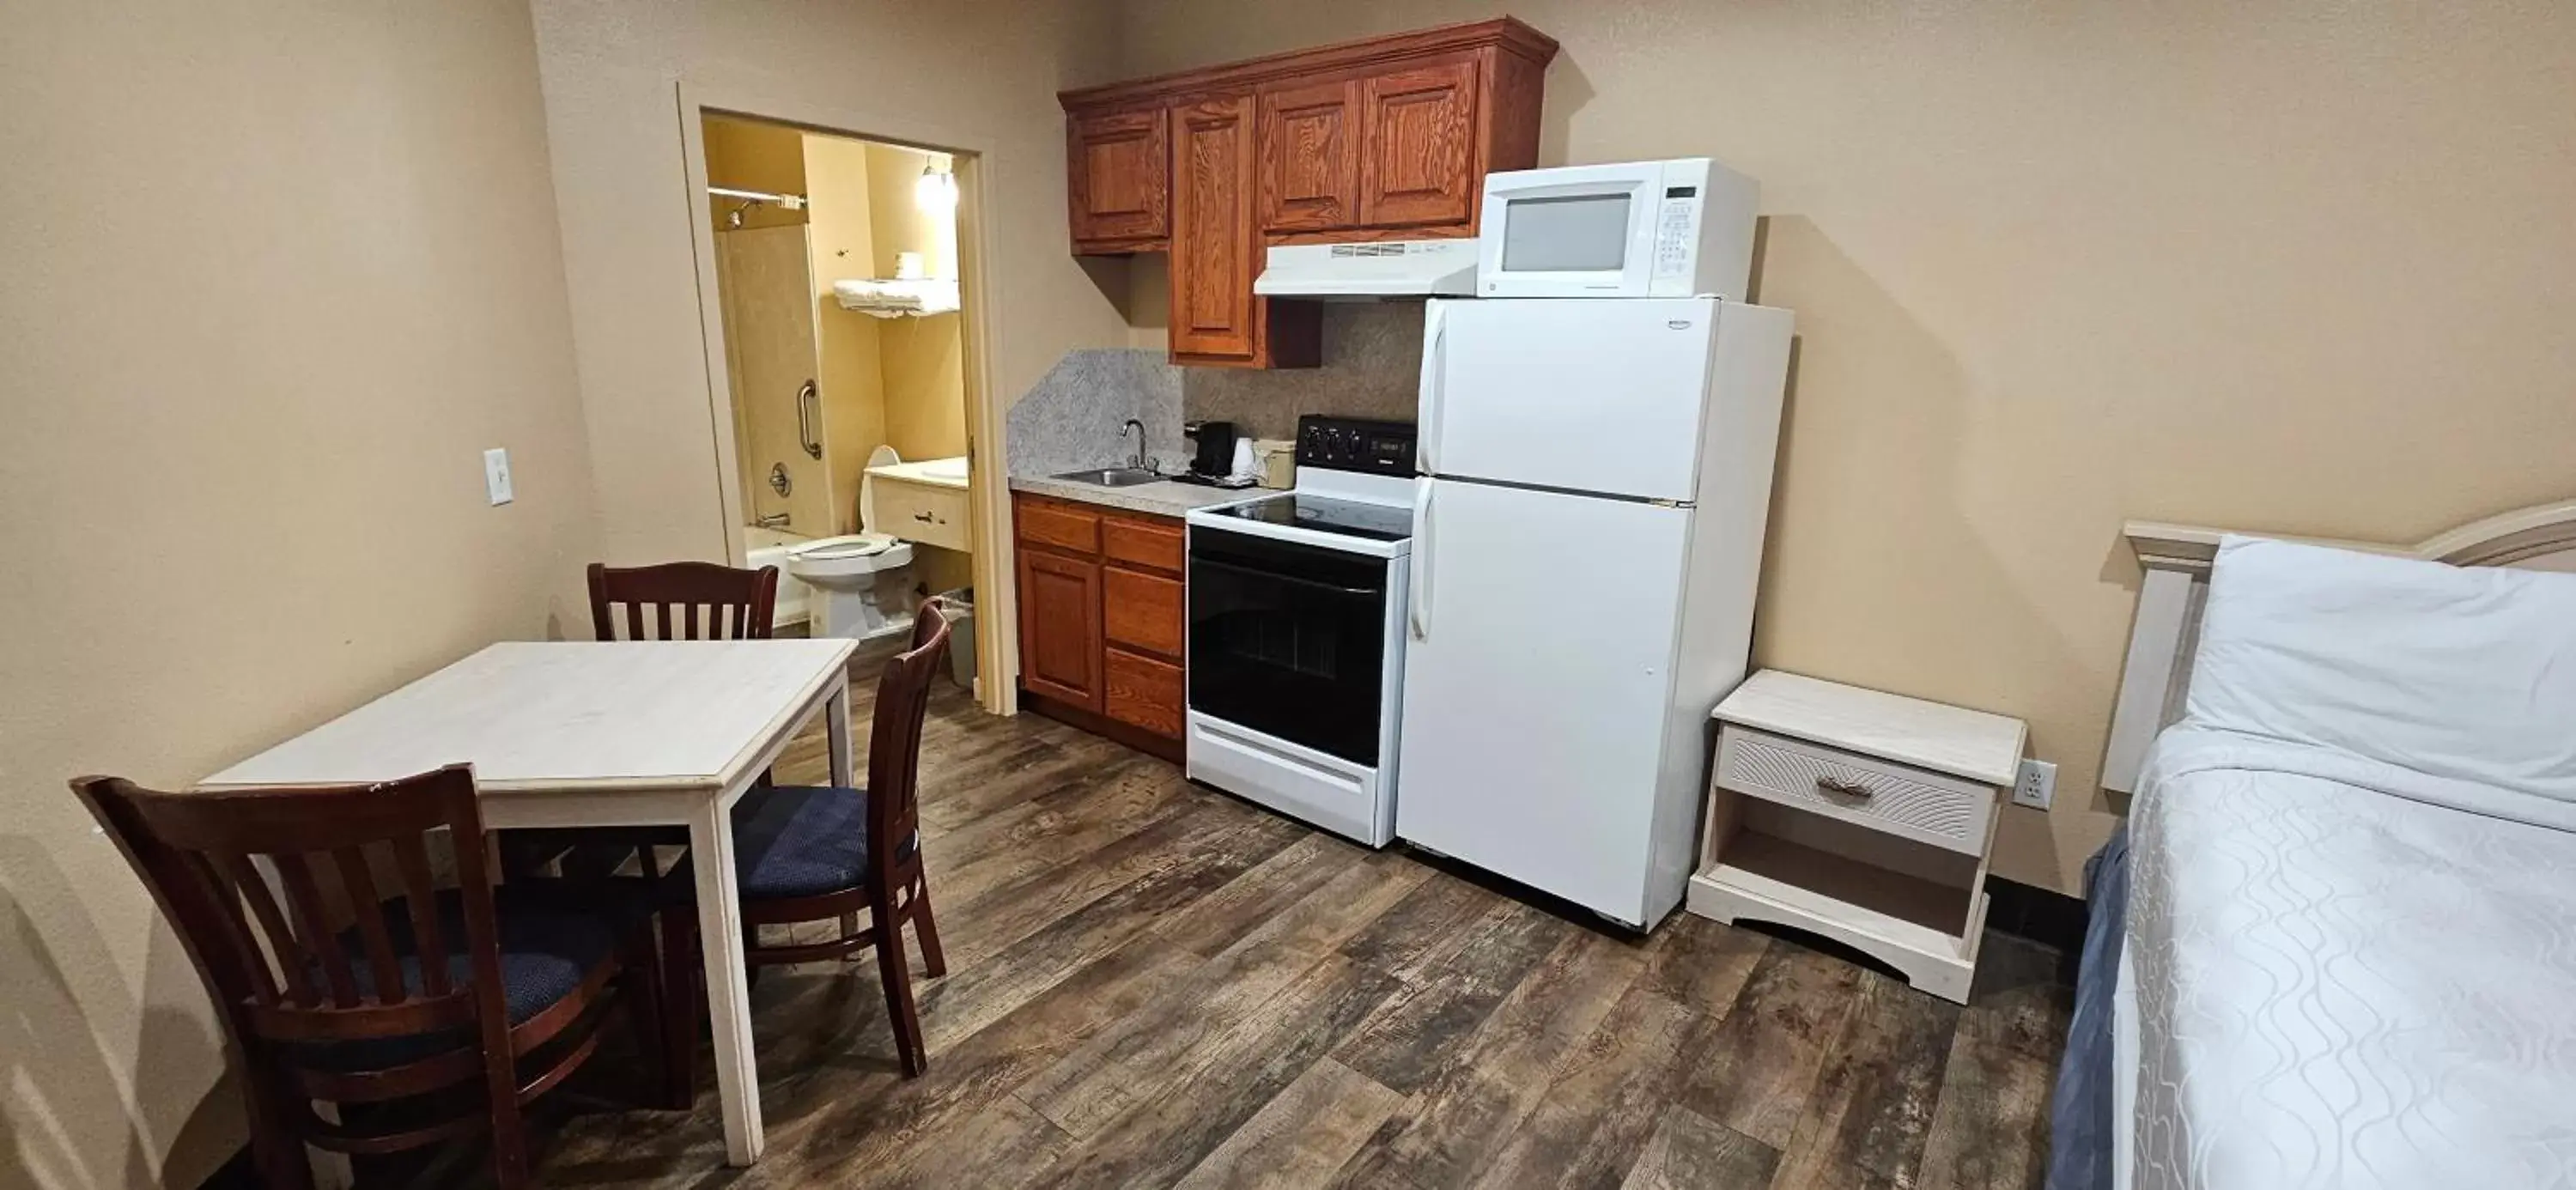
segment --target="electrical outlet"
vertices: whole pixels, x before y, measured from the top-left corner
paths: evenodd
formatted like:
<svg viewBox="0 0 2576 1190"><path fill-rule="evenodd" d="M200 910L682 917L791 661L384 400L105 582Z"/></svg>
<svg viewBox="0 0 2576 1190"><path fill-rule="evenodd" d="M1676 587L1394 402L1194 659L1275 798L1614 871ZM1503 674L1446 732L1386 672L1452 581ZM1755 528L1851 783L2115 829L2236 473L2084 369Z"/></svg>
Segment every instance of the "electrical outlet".
<svg viewBox="0 0 2576 1190"><path fill-rule="evenodd" d="M514 498L509 462L505 448L493 448L482 453L489 503L494 506L511 503Z"/></svg>
<svg viewBox="0 0 2576 1190"><path fill-rule="evenodd" d="M2012 804L2044 810L2049 809L2052 801L2057 766L2053 763L2034 759L2026 759L2020 762L2017 781L2011 797Z"/></svg>

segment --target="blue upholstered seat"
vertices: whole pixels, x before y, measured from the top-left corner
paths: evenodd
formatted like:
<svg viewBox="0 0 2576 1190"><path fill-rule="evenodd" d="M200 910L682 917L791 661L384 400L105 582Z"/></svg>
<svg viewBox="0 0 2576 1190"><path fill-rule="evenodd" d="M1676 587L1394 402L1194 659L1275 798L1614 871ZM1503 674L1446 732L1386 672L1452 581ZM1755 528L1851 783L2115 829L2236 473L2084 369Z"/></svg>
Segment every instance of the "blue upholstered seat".
<svg viewBox="0 0 2576 1190"><path fill-rule="evenodd" d="M746 794L734 811L737 880L744 899L779 899L818 895L858 887L868 871L867 794L863 789L831 786L779 786Z"/></svg>
<svg viewBox="0 0 2576 1190"><path fill-rule="evenodd" d="M510 1024L519 1025L572 994L599 963L617 951L620 939L650 912L649 894L637 881L612 881L564 887L547 880L494 888L504 1003ZM444 1033L296 1046L299 1060L327 1070L364 1070L402 1064L473 1042L470 1033ZM465 988L473 983L472 961L467 957L463 899L459 892L447 889L437 894L440 929L451 987ZM399 960L407 998L423 995L422 968L406 898L396 898L382 907L389 937ZM376 980L360 934L354 927L339 935L360 995L373 997ZM321 986L324 978L317 961L311 976Z"/></svg>

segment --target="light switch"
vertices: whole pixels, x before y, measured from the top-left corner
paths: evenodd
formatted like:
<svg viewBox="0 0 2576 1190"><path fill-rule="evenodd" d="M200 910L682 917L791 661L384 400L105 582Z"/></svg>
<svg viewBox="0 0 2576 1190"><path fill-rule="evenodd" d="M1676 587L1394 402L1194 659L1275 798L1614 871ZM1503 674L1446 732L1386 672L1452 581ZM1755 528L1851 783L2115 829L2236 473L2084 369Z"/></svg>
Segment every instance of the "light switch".
<svg viewBox="0 0 2576 1190"><path fill-rule="evenodd" d="M496 506L507 504L513 501L513 492L509 461L505 448L494 448L484 451L483 458L488 497L491 505Z"/></svg>

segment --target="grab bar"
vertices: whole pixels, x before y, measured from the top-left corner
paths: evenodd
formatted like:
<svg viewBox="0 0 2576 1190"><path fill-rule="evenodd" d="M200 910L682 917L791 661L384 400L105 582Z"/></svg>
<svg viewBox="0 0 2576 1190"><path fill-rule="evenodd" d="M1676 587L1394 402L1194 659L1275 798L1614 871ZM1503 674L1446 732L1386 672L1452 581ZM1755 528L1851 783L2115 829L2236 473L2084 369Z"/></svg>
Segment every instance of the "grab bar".
<svg viewBox="0 0 2576 1190"><path fill-rule="evenodd" d="M803 449L811 458L822 459L824 450L815 422L819 421L819 391L815 380L807 379L796 393L799 441Z"/></svg>

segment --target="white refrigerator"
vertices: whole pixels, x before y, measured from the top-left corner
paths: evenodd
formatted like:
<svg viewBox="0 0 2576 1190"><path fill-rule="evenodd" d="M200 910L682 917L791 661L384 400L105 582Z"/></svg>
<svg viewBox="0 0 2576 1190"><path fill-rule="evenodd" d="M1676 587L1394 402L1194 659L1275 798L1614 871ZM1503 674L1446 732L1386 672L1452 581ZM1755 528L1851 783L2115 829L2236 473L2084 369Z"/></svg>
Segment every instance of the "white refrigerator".
<svg viewBox="0 0 2576 1190"><path fill-rule="evenodd" d="M1412 843L1570 900L1631 927L1651 927L1680 903L1690 873L1716 703L1744 677L1794 321L1789 311L1705 298L1430 301L1418 408L1420 465L1404 676L1395 834Z"/></svg>

